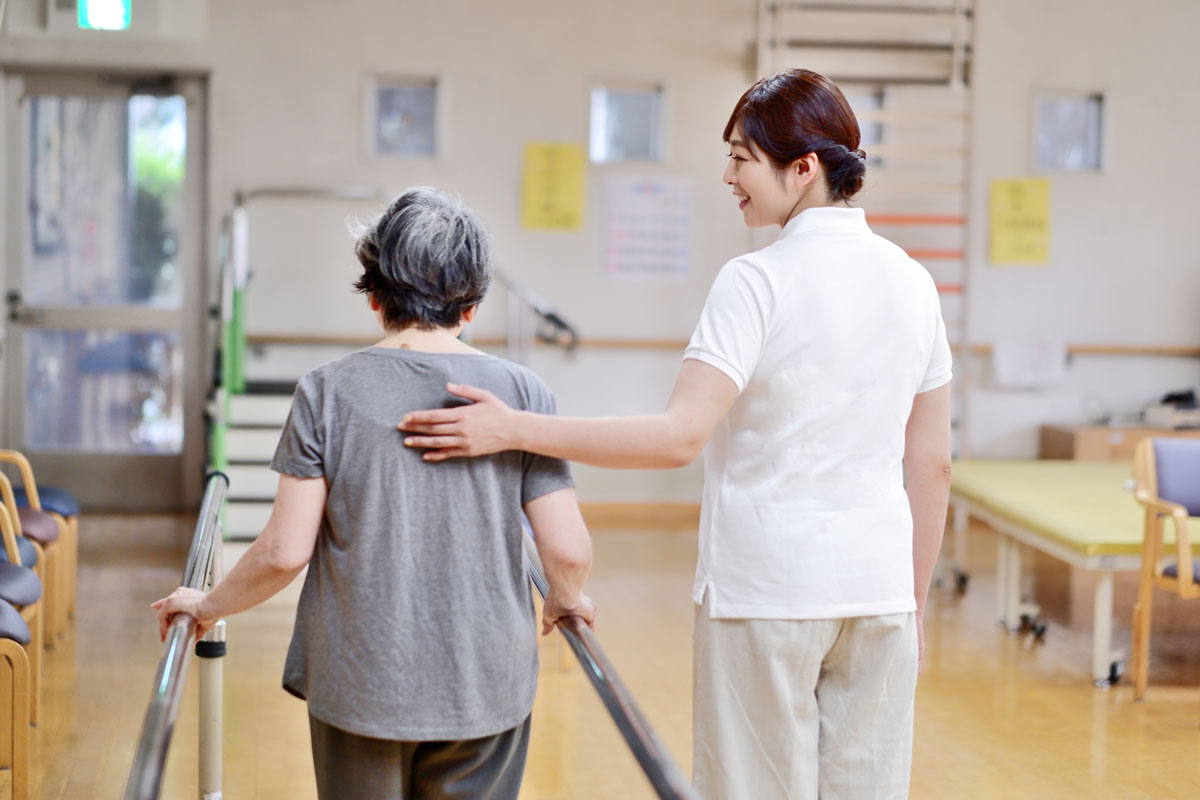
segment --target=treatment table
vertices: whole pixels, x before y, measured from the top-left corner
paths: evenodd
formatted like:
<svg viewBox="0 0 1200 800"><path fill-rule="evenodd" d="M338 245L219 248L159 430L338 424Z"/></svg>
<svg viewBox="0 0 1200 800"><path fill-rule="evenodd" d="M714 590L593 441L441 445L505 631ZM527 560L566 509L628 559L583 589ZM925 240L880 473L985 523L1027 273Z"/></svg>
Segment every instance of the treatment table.
<svg viewBox="0 0 1200 800"><path fill-rule="evenodd" d="M961 567L969 516L983 521L998 533L997 581L997 621L1013 633L1020 629L1022 615L1028 613L1020 597L1021 545L1032 547L1072 566L1097 573L1094 597L1092 676L1094 685L1104 687L1120 678L1122 655L1112 651L1113 574L1118 571L1136 572L1140 567L1145 512L1132 495L1132 469L1129 463L1087 462L1056 460L1016 461L956 461L952 471L951 506L954 511L955 559ZM1167 526L1165 548L1173 544L1173 534ZM1192 550L1200 556L1200 543Z"/></svg>

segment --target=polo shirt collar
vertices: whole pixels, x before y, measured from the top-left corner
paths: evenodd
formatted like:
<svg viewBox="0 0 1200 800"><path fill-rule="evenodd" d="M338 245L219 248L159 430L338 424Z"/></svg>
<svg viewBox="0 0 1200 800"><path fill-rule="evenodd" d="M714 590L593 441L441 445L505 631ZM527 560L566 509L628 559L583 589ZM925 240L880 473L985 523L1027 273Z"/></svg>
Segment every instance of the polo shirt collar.
<svg viewBox="0 0 1200 800"><path fill-rule="evenodd" d="M790 220L781 231L780 238L803 232L823 229L846 228L867 230L864 210L860 208L838 207L814 207L805 210Z"/></svg>

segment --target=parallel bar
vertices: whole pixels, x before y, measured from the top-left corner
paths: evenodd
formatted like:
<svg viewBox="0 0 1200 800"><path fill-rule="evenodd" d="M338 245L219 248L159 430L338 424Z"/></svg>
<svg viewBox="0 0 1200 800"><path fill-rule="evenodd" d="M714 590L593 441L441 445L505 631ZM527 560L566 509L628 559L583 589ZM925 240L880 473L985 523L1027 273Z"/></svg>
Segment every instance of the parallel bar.
<svg viewBox="0 0 1200 800"><path fill-rule="evenodd" d="M641 766L658 797L664 800L700 800L655 733L603 652L590 629L578 618L573 617L559 627L610 714L619 731ZM527 569L531 579L541 596L545 598L549 586L543 576L542 564L530 537L524 536L524 547Z"/></svg>
<svg viewBox="0 0 1200 800"><path fill-rule="evenodd" d="M172 619L142 729L139 745L130 772L124 800L154 800L159 797L167 753L178 711L196 623L192 617L181 614ZM221 507L228 489L228 478L220 473L214 473L209 478L181 583L185 587L196 589L202 588L208 573Z"/></svg>
<svg viewBox="0 0 1200 800"><path fill-rule="evenodd" d="M226 622L222 619L203 637L207 648L202 654L197 643L197 655L201 656L199 665L200 705L198 747L199 765L199 800L222 800L223 737L223 678ZM223 553L224 527L218 514L218 523L213 537L212 554L206 580L206 587L215 587L223 578Z"/></svg>
<svg viewBox="0 0 1200 800"><path fill-rule="evenodd" d="M1112 648L1112 632L1114 572L1105 570L1099 573L1094 595L1093 639L1092 670L1093 685L1099 688L1107 688L1111 683L1110 665L1113 659Z"/></svg>

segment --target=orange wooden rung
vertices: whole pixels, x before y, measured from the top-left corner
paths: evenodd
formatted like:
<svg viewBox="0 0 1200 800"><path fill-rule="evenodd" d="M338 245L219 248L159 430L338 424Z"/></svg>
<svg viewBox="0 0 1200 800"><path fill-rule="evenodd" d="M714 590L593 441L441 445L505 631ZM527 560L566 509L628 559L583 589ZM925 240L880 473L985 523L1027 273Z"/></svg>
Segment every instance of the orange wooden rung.
<svg viewBox="0 0 1200 800"><path fill-rule="evenodd" d="M882 225L907 225L920 226L965 225L965 217L961 215L915 215L893 214L868 214L867 219L868 223Z"/></svg>
<svg viewBox="0 0 1200 800"><path fill-rule="evenodd" d="M966 256L963 250L914 249L913 249L907 249L906 252L911 258L918 260L961 260Z"/></svg>

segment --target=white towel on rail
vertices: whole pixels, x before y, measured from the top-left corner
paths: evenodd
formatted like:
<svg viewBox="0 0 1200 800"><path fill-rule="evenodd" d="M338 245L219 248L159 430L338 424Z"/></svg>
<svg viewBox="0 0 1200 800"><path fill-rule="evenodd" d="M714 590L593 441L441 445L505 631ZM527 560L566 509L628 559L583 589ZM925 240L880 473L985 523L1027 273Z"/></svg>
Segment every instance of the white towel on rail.
<svg viewBox="0 0 1200 800"><path fill-rule="evenodd" d="M1064 377L1067 360L1067 348L1062 342L1017 340L998 340L992 347L992 376L995 387L1005 389L1036 389L1052 387L1060 383Z"/></svg>

